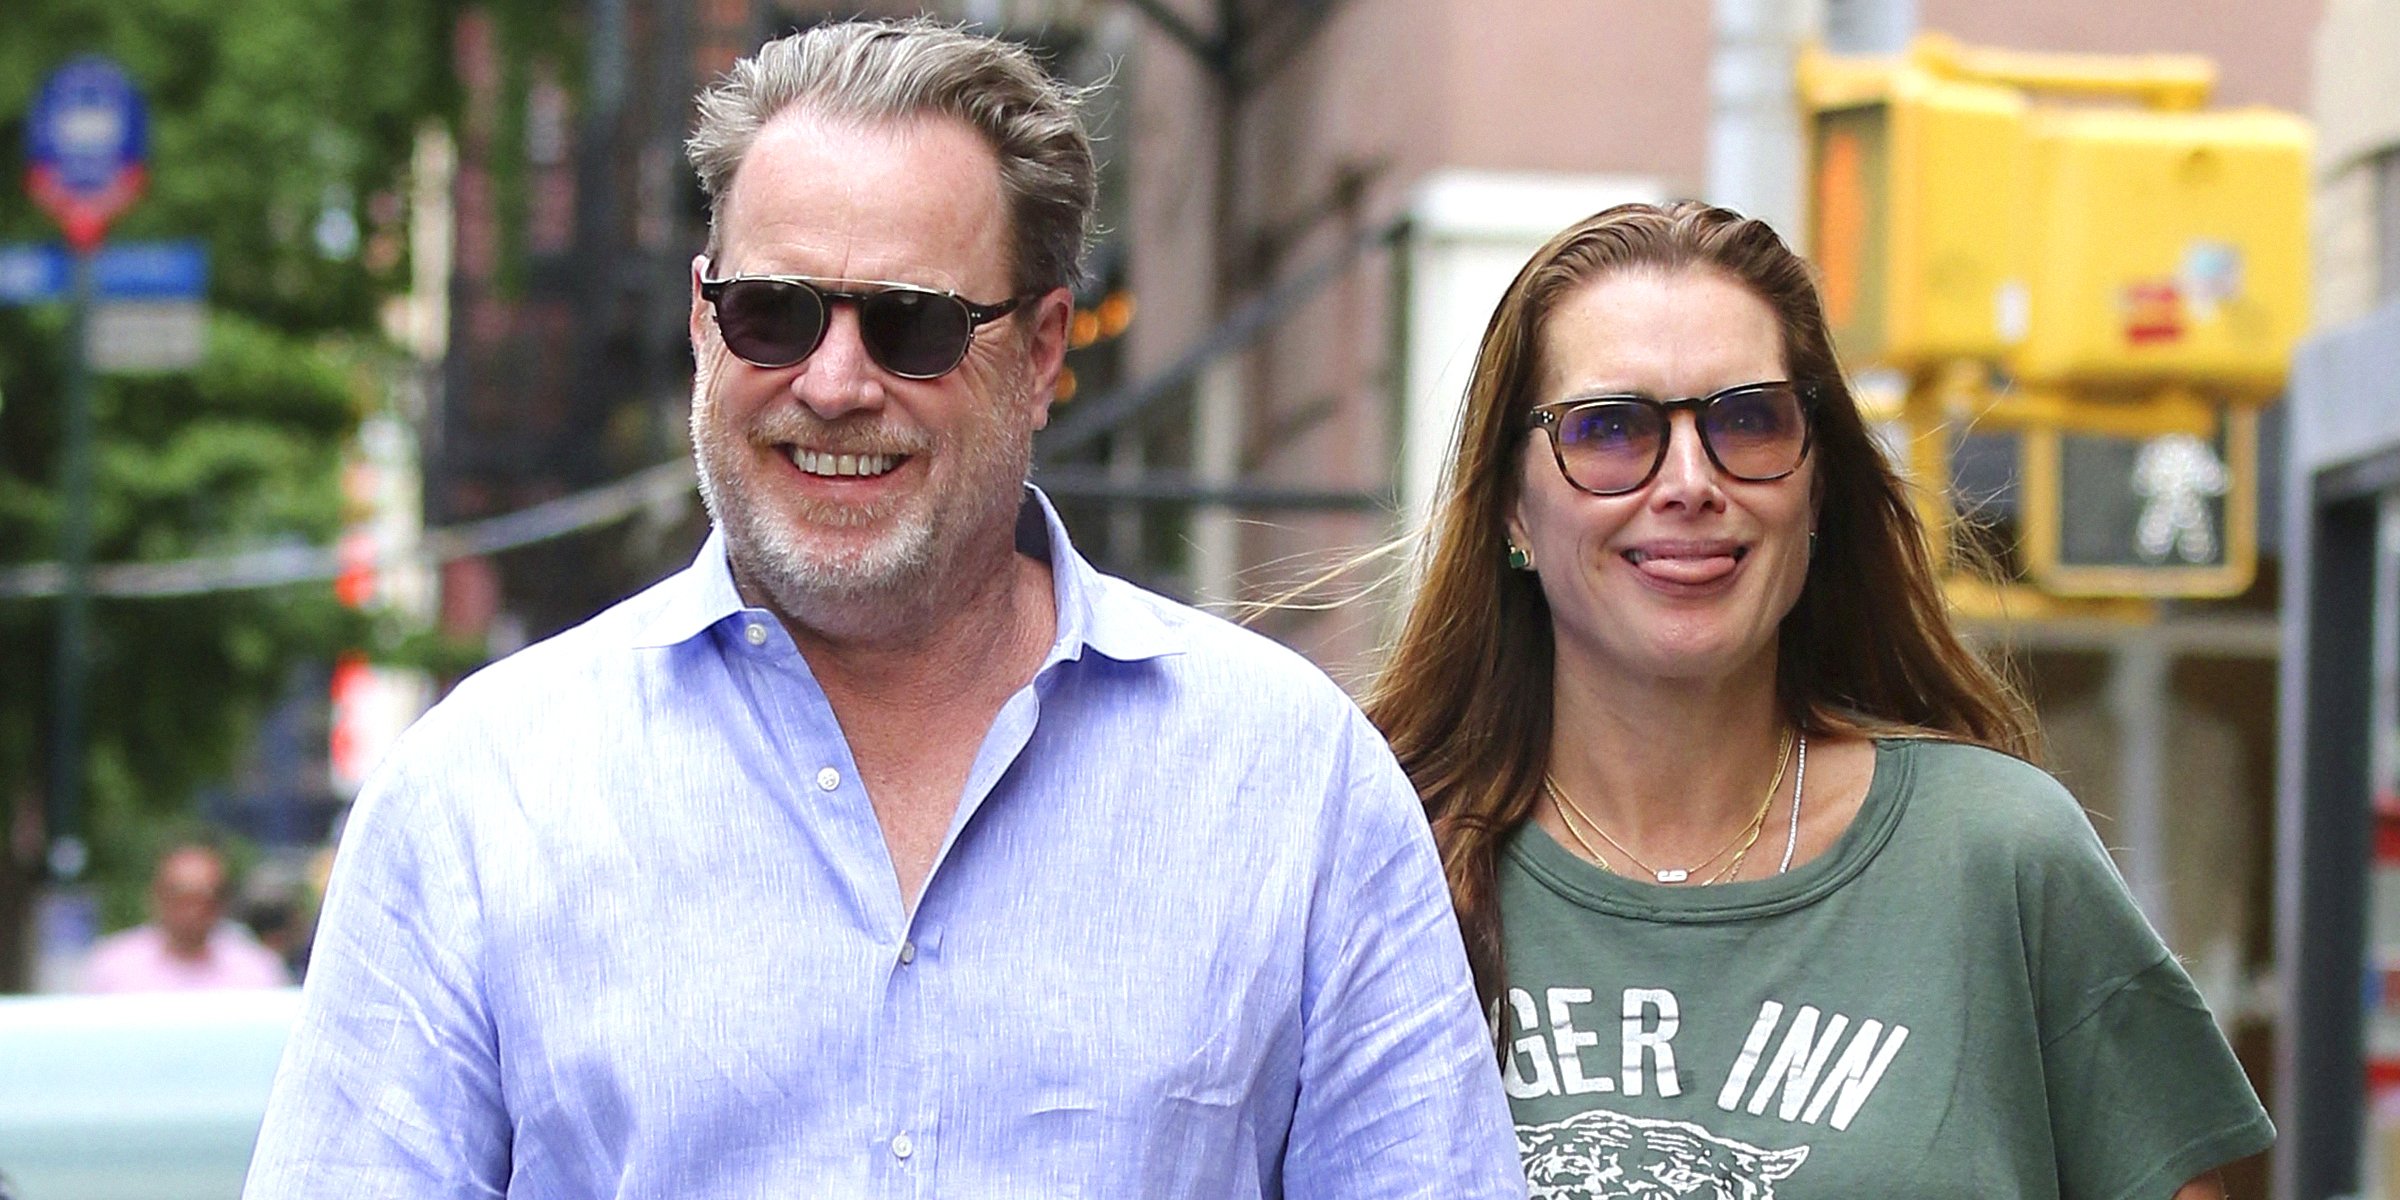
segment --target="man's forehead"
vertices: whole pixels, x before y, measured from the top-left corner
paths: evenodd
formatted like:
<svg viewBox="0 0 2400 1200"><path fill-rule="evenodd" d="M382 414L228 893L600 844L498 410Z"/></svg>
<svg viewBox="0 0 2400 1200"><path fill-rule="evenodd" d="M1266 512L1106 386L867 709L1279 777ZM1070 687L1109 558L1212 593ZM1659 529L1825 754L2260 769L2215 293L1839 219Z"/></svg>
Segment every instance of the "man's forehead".
<svg viewBox="0 0 2400 1200"><path fill-rule="evenodd" d="M794 106L764 124L729 186L719 256L744 273L789 273L943 283L954 287L1007 282L1006 219L997 156L981 133L959 118L936 113L902 117L859 117Z"/></svg>

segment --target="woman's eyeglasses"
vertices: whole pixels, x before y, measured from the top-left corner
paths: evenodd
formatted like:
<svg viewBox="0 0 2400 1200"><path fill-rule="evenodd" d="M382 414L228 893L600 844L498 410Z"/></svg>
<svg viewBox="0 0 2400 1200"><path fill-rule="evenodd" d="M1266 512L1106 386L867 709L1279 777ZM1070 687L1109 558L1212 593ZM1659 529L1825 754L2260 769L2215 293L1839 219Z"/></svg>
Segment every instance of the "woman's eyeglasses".
<svg viewBox="0 0 2400 1200"><path fill-rule="evenodd" d="M976 329L1016 310L1024 298L1016 296L992 305L978 305L951 293L902 284L869 281L837 289L805 277L741 276L700 282L700 295L712 305L726 347L743 361L762 368L783 368L802 362L819 347L828 328L832 302L845 300L857 306L860 335L869 357L887 372L905 378L925 381L949 373L963 361Z"/></svg>
<svg viewBox="0 0 2400 1200"><path fill-rule="evenodd" d="M1528 416L1528 427L1546 429L1561 472L1571 485L1590 494L1609 496L1629 493L1647 486L1664 463L1675 411L1692 410L1702 447L1715 467L1736 480L1761 483L1783 478L1798 470L1811 445L1811 426L1802 387L1786 380L1739 385L1702 397L1663 401L1640 395L1612 395L1574 399L1537 407Z"/></svg>

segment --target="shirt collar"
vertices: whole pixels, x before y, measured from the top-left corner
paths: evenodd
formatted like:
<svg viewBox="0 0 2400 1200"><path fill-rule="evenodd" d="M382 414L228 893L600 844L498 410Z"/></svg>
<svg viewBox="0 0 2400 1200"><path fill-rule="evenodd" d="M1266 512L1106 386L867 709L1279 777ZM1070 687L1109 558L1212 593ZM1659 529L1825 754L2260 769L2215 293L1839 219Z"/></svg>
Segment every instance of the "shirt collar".
<svg viewBox="0 0 2400 1200"><path fill-rule="evenodd" d="M722 530L713 526L691 565L636 598L633 603L646 609L637 616L632 644L635 648L661 648L685 642L725 619L743 612L746 607L733 581Z"/></svg>
<svg viewBox="0 0 2400 1200"><path fill-rule="evenodd" d="M1044 665L1079 658L1085 646L1114 661L1134 662L1181 653L1185 641L1182 631L1171 624L1153 599L1131 585L1101 573L1075 550L1053 505L1039 488L1028 482L1018 524L1018 548L1027 553L1046 553L1052 568L1058 633Z"/></svg>
<svg viewBox="0 0 2400 1200"><path fill-rule="evenodd" d="M1085 647L1115 661L1132 662L1181 653L1185 638L1145 594L1098 571L1076 551L1054 506L1037 486L1027 483L1015 537L1020 551L1047 556L1052 572L1058 632L1043 665L1080 658ZM645 610L637 615L632 643L637 648L661 648L689 641L721 621L747 611L731 574L723 530L714 527L690 566L635 599Z"/></svg>

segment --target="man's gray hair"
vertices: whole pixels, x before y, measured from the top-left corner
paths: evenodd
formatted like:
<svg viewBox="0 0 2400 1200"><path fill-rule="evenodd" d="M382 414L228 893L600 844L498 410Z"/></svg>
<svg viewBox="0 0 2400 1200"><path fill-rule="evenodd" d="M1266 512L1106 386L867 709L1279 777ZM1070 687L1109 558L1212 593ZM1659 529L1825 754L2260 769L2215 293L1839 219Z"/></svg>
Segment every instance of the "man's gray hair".
<svg viewBox="0 0 2400 1200"><path fill-rule="evenodd" d="M1021 295L1079 283L1096 201L1096 170L1092 147L1077 110L1083 93L1052 77L1025 47L919 18L902 21L857 21L824 25L768 43L701 94L687 154L710 201L709 255L720 253L724 211L735 173L764 125L794 105L828 116L875 120L944 115L962 119L982 134L998 154L1003 195L1011 216L1013 282Z"/></svg>

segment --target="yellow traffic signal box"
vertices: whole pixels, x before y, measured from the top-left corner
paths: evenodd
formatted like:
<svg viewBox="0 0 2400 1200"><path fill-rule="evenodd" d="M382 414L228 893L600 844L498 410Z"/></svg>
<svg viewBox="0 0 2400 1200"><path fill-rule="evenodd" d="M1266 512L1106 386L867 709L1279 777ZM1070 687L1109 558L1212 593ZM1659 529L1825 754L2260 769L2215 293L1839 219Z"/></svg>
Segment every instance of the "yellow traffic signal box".
<svg viewBox="0 0 2400 1200"><path fill-rule="evenodd" d="M1810 250L1821 272L1828 319L1844 357L1857 364L1915 365L1957 358L1997 359L2024 336L2030 148L2023 130L2029 103L2014 89L1938 78L1917 70L1844 70L1815 57L1803 64L1803 76L1823 92L1810 125Z"/></svg>
<svg viewBox="0 0 2400 1200"><path fill-rule="evenodd" d="M2028 122L2033 164L2030 311L2025 337L2005 361L2023 382L2139 392L2172 383L2202 385L2229 399L2265 402L2278 393L2307 314L2306 256L2309 130L2298 118L2270 111L2174 112L2089 108L2036 111Z"/></svg>
<svg viewBox="0 0 2400 1200"><path fill-rule="evenodd" d="M2026 384L2135 396L2165 384L2203 386L2232 399L2266 401L2276 392L2305 321L2309 129L2299 118L2263 110L2199 112L2214 71L2205 61L2170 56L2118 59L1977 51L1929 34L1898 59L1837 59L1811 51L1799 63L1799 81L1809 113L1810 251L1822 271L1828 321L1849 364L1914 370L1964 358L1992 364ZM2060 93L2115 97L2115 107L2056 104Z"/></svg>

